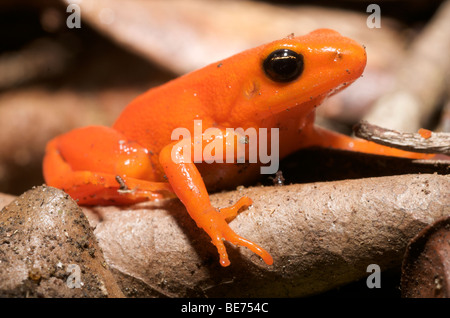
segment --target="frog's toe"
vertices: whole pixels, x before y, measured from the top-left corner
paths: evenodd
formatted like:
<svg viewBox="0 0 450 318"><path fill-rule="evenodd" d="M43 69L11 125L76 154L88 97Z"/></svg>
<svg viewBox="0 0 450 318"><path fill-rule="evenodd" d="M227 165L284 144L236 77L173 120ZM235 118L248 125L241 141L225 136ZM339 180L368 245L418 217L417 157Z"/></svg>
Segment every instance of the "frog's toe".
<svg viewBox="0 0 450 318"><path fill-rule="evenodd" d="M251 199L249 197L245 196L244 196L233 205L229 207L219 209L220 214L222 215L225 220L229 222L230 221L235 218L240 210L245 207L249 207L253 203Z"/></svg>

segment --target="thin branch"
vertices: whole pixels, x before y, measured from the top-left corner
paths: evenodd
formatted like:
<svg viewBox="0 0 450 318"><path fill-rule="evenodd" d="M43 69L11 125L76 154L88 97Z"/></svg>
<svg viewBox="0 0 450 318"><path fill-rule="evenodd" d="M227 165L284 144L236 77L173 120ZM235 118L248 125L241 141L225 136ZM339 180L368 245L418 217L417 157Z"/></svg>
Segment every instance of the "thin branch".
<svg viewBox="0 0 450 318"><path fill-rule="evenodd" d="M450 133L443 133L433 132L421 129L418 133L404 133L384 128L371 124L366 121L362 121L356 125L355 124L354 131L356 136L383 145L404 150L425 153L432 153L450 155Z"/></svg>

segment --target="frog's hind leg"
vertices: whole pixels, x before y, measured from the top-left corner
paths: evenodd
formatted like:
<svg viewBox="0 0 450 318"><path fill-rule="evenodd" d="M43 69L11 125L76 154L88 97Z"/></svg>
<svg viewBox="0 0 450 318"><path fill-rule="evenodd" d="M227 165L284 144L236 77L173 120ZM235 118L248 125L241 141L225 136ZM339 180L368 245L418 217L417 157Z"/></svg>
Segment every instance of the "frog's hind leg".
<svg viewBox="0 0 450 318"><path fill-rule="evenodd" d="M164 182L152 182L130 178L123 178L109 174L86 171L70 171L63 177L68 179L59 178L46 183L49 185L62 189L81 205L125 205L165 198L169 196L174 196L171 191L169 184Z"/></svg>
<svg viewBox="0 0 450 318"><path fill-rule="evenodd" d="M120 133L108 127L93 126L75 130L54 139L48 143L43 165L44 175L47 185L62 189L80 204L89 205L128 204L157 199L173 195L170 185L166 182L154 181L158 176L154 169L148 152L137 144L128 142Z"/></svg>

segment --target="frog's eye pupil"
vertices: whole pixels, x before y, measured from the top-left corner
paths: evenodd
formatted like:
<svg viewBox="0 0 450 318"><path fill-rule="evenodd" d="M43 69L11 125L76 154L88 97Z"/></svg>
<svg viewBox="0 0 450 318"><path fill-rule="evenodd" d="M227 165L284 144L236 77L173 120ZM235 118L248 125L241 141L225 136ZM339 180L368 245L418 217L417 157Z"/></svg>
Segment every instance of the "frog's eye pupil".
<svg viewBox="0 0 450 318"><path fill-rule="evenodd" d="M304 60L302 55L288 49L278 49L269 54L263 63L263 68L267 76L274 81L279 82L290 82L295 80L302 74L304 67Z"/></svg>

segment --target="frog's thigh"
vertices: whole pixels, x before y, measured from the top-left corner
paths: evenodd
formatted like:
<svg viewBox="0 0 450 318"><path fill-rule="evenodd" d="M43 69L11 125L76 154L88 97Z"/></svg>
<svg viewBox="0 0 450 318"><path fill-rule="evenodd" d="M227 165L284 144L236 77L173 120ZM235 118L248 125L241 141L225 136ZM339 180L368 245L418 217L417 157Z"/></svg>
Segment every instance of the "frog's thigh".
<svg viewBox="0 0 450 318"><path fill-rule="evenodd" d="M170 193L171 189L167 182L158 182L158 172L153 169L154 164L147 150L136 143L127 141L120 133L111 128L98 126L92 126L74 130L56 138L47 145L46 155L44 159L44 176L48 185L63 189L82 204L104 204L111 203L118 204L123 203L125 204L158 198L162 197L163 193Z"/></svg>

